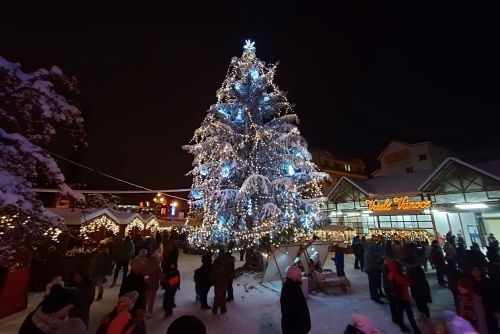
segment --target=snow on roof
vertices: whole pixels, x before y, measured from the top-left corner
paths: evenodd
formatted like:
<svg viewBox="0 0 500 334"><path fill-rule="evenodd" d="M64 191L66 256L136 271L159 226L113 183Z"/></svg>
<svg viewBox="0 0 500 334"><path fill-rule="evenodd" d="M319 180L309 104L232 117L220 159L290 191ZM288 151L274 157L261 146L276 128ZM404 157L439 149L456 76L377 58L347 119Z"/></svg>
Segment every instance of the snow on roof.
<svg viewBox="0 0 500 334"><path fill-rule="evenodd" d="M407 194L407 195L419 193L419 186L432 174L432 170L428 170L412 173L400 174L364 180L353 180L349 179L350 182L355 184L359 188L363 189L366 194L373 196L381 196L400 195Z"/></svg>
<svg viewBox="0 0 500 334"><path fill-rule="evenodd" d="M47 212L50 212L51 214L59 216L63 220L66 225L80 225L88 221L100 216L104 214L110 215L109 211L105 209L85 209L83 213L81 209L73 208L46 208Z"/></svg>
<svg viewBox="0 0 500 334"><path fill-rule="evenodd" d="M402 144L408 147L420 146L421 145L429 144L432 142L426 141L420 142L418 143L410 144L400 140L391 140L384 148L380 154L378 155L377 160L380 160L387 150L393 143L397 143Z"/></svg>

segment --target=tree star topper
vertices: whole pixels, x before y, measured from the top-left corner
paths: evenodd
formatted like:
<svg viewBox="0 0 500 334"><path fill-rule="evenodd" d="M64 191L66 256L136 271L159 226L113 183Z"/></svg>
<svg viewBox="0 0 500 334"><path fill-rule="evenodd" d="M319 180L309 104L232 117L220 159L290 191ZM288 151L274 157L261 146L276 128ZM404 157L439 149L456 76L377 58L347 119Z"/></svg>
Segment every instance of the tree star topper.
<svg viewBox="0 0 500 334"><path fill-rule="evenodd" d="M256 48L255 47L255 42L248 39L246 40L245 41L244 50L248 51L249 52L255 52Z"/></svg>

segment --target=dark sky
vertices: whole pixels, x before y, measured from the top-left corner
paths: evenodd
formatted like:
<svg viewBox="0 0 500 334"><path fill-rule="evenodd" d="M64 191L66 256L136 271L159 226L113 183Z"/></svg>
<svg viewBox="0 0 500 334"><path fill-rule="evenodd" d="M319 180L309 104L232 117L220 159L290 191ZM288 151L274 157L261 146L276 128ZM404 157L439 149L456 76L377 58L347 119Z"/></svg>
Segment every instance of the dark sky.
<svg viewBox="0 0 500 334"><path fill-rule="evenodd" d="M192 158L180 146L188 143L210 105L216 102L215 92L223 82L231 57L241 55L244 38L256 40L257 56L267 62L280 62L276 79L281 89L289 92L289 98L301 120L299 127L311 148L327 148L338 154L364 158L374 169L376 156L392 138L412 142L430 140L458 151L478 147L499 147L498 128L500 61L500 23L498 8L480 7L480 3L463 6L459 4L404 4L374 1L368 5L331 4L309 1L297 6L291 2L276 2L259 5L232 1L200 9L192 2L190 12L163 9L150 16L102 15L98 18L63 15L45 16L26 15L22 21L13 18L0 23L3 33L0 44L0 55L11 61L21 62L25 71L56 64L66 73L76 76L81 84L81 101L87 124L89 147L73 154L63 145L55 144L55 150L85 164L144 186L156 188L173 188L190 186L191 180L183 175L190 169ZM86 182L92 188L131 188L78 169L66 169L69 179Z"/></svg>

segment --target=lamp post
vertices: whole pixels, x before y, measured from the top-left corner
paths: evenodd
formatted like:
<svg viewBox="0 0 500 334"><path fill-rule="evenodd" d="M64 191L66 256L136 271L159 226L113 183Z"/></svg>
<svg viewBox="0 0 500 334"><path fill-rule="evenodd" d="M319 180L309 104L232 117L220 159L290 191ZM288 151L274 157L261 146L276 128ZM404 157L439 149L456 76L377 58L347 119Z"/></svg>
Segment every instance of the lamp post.
<svg viewBox="0 0 500 334"><path fill-rule="evenodd" d="M161 193L157 193L157 195L153 198L154 202L156 203L159 208L159 216L163 215L162 214L162 209L167 203L165 196L164 197ZM165 214L166 216L166 213Z"/></svg>

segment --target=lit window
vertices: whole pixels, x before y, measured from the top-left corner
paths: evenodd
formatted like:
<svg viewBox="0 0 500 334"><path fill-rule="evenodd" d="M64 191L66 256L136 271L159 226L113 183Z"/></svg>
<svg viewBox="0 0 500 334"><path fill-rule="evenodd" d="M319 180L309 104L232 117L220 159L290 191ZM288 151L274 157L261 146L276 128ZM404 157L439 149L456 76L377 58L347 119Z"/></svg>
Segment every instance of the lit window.
<svg viewBox="0 0 500 334"><path fill-rule="evenodd" d="M344 169L347 171L351 171L351 166L348 164L344 164Z"/></svg>

